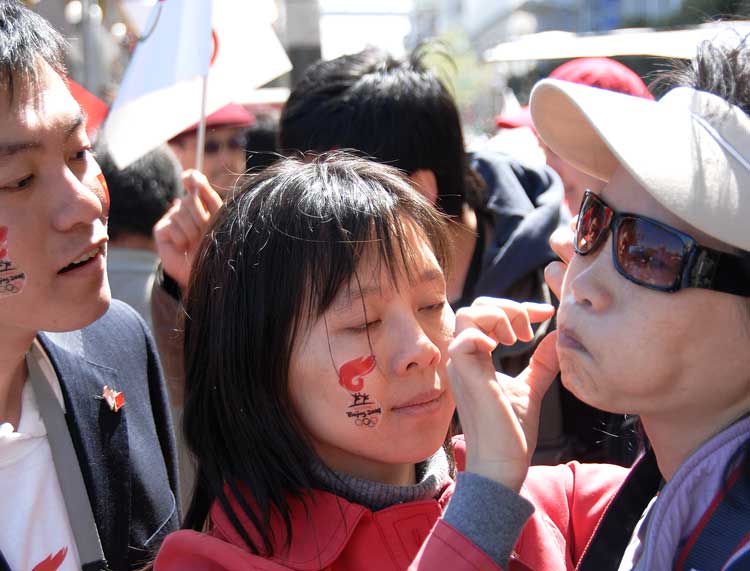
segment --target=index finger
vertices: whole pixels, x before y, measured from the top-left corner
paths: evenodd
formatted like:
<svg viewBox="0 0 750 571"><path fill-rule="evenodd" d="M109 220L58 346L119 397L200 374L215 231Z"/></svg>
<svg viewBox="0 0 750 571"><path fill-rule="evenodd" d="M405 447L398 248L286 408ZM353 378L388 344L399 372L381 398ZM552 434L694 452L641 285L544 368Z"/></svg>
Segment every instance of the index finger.
<svg viewBox="0 0 750 571"><path fill-rule="evenodd" d="M211 186L204 174L194 169L189 169L183 175L183 184L187 192L196 196L202 203L210 215L215 214L223 204L221 197Z"/></svg>
<svg viewBox="0 0 750 571"><path fill-rule="evenodd" d="M476 298L472 305L488 305L498 307L510 315L511 322L516 315L523 313L527 314L530 323L537 323L542 322L550 318L555 312L554 306L546 303L524 302L517 302L509 299L501 298L495 298L487 296L481 296Z"/></svg>

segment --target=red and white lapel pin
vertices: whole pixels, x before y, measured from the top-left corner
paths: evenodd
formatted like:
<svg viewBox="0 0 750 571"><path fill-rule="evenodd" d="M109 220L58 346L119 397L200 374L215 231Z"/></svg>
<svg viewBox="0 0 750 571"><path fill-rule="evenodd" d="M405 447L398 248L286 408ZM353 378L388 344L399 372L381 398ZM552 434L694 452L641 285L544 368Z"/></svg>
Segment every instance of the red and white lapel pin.
<svg viewBox="0 0 750 571"><path fill-rule="evenodd" d="M112 411L116 413L125 405L125 398L122 392L113 389L105 385L103 388L102 395L95 397L100 400L104 400Z"/></svg>

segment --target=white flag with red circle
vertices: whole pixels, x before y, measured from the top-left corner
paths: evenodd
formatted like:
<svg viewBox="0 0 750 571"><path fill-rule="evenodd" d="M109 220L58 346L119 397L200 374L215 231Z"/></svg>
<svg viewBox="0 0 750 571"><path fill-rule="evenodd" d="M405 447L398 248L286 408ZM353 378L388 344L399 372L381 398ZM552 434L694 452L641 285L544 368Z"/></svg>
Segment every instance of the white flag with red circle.
<svg viewBox="0 0 750 571"><path fill-rule="evenodd" d="M267 10L257 10L259 3L247 0L159 0L154 6L141 34L141 39L132 57L107 120L101 132L116 163L122 168L199 121L201 117L203 77L208 76L205 114L209 115L229 103L247 101L255 89L290 70L291 64L267 17Z"/></svg>

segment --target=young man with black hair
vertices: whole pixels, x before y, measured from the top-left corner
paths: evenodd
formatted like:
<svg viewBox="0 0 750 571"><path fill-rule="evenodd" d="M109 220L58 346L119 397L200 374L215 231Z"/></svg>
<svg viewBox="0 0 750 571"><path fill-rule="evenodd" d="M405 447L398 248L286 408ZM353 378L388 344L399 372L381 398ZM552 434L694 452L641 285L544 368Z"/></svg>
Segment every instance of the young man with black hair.
<svg viewBox="0 0 750 571"><path fill-rule="evenodd" d="M107 255L107 271L113 299L123 300L138 311L147 324L151 325L150 297L158 263L158 257L153 236L153 227L182 193L181 168L179 161L167 145L163 145L151 151L124 169L119 169L103 144L100 150L97 144L97 160L108 184L110 199L108 223L109 245Z"/></svg>
<svg viewBox="0 0 750 571"><path fill-rule="evenodd" d="M162 536L178 524L176 462L165 388L154 347L143 321L126 305L111 301L105 268L109 201L105 182L91 151L85 128L85 117L66 86L63 62L64 41L46 21L15 1L0 0L0 324L0 517L0 569L17 571L32 569L99 569L128 570L145 561Z"/></svg>

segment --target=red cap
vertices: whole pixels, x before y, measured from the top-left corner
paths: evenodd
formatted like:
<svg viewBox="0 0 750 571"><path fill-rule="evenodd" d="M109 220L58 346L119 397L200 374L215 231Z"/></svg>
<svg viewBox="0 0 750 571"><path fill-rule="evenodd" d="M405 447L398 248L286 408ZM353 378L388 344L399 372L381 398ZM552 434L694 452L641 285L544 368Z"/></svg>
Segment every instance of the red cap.
<svg viewBox="0 0 750 571"><path fill-rule="evenodd" d="M558 67L549 74L550 78L573 82L653 100L653 96L639 76L628 67L610 58L579 58L567 62Z"/></svg>
<svg viewBox="0 0 750 571"><path fill-rule="evenodd" d="M227 127L247 127L253 125L256 120L254 115L249 112L241 105L234 103L230 103L211 114L206 117L206 128ZM178 136L189 133L198 129L199 123L198 122L186 129Z"/></svg>
<svg viewBox="0 0 750 571"><path fill-rule="evenodd" d="M524 105L516 114L498 115L496 118L496 124L498 128L511 129L522 127L534 128L529 107Z"/></svg>
<svg viewBox="0 0 750 571"><path fill-rule="evenodd" d="M653 100L653 96L639 76L629 68L613 59L601 58L580 58L568 61L555 69L549 74L550 78L582 84ZM529 108L525 105L520 113L509 115L497 115L495 124L500 128L512 128L525 127L534 128Z"/></svg>

